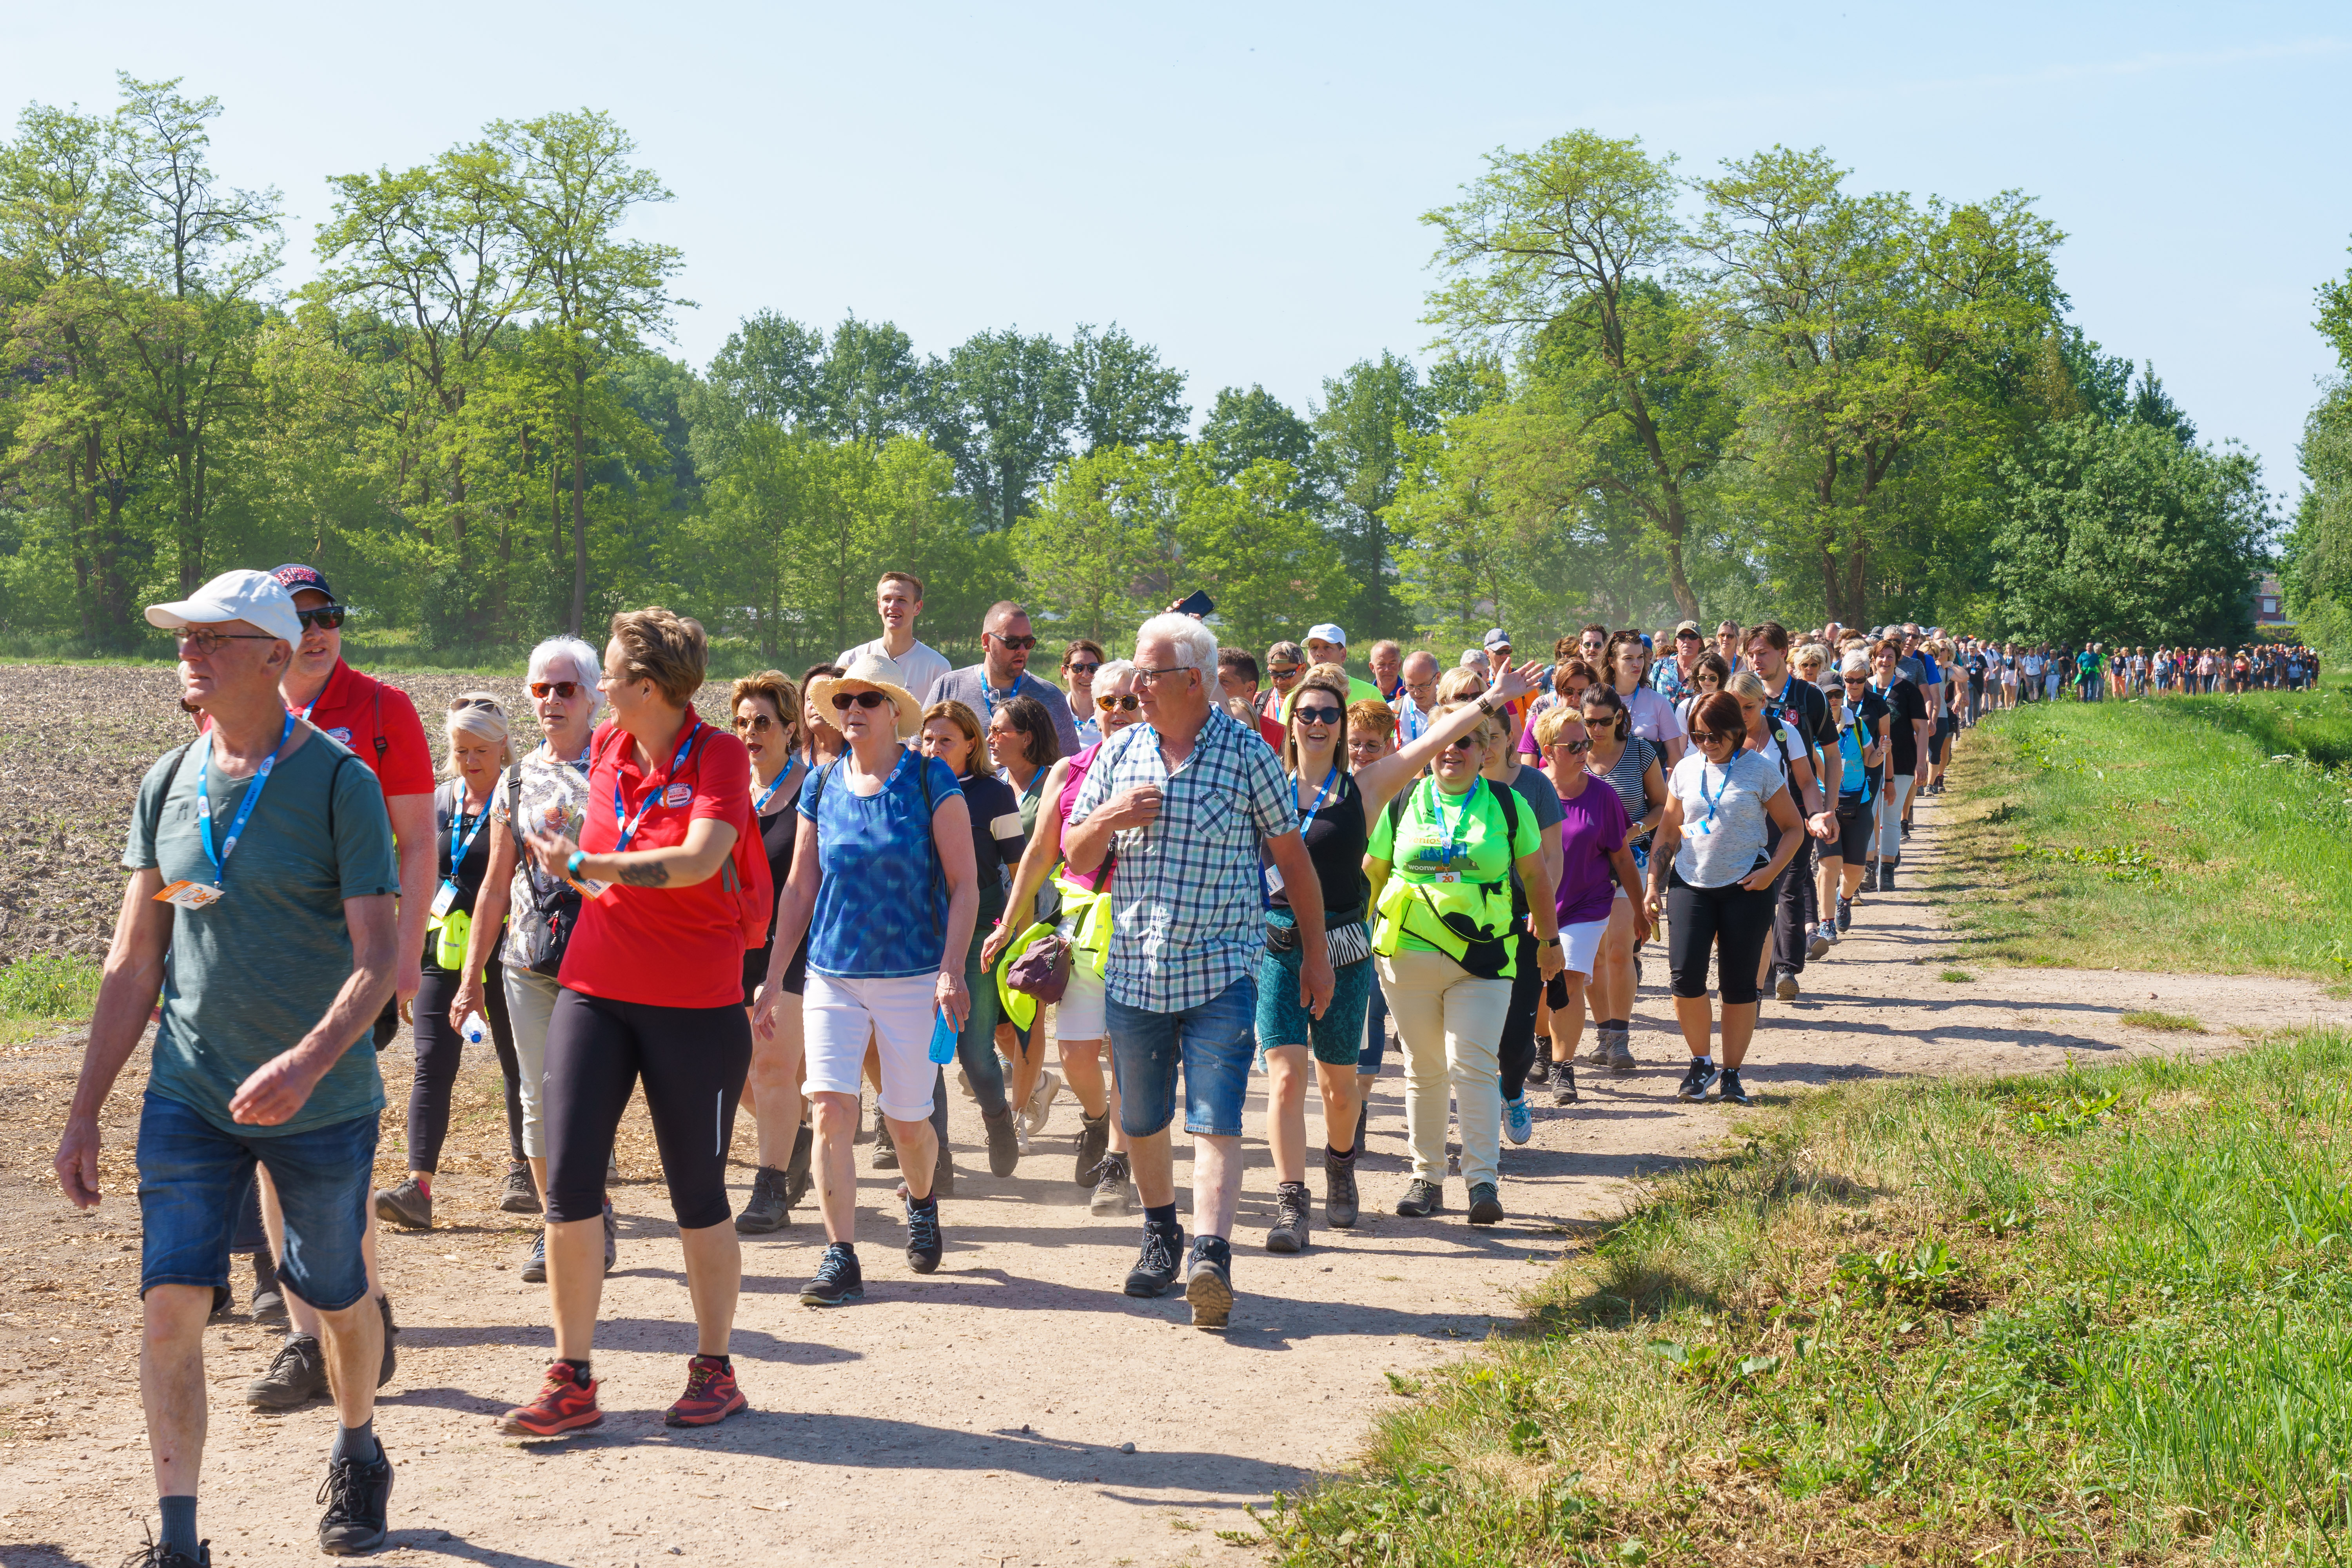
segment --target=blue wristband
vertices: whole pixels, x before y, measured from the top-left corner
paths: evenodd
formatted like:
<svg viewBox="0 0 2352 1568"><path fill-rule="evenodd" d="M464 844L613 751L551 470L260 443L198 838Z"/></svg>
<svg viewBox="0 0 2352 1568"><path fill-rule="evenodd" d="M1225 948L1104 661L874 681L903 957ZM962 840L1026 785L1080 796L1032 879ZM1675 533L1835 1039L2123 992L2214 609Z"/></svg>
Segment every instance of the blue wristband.
<svg viewBox="0 0 2352 1568"><path fill-rule="evenodd" d="M577 879L581 878L585 858L584 851L575 850L567 858L566 866L567 872L572 879Z"/></svg>

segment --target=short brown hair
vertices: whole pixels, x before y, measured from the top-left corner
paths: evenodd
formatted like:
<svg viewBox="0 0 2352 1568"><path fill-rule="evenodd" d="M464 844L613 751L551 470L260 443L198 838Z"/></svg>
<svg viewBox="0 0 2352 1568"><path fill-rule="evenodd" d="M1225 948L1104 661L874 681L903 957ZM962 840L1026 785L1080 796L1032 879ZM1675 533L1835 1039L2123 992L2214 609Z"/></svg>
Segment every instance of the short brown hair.
<svg viewBox="0 0 2352 1568"><path fill-rule="evenodd" d="M1689 727L1694 738L1702 733L1746 737L1746 715L1737 698L1725 691L1717 691L1702 698L1692 709Z"/></svg>
<svg viewBox="0 0 2352 1568"><path fill-rule="evenodd" d="M1589 686L1607 684L1587 660L1580 657L1566 658L1556 667L1551 682L1553 693L1563 697L1567 695L1570 682L1580 677Z"/></svg>
<svg viewBox="0 0 2352 1568"><path fill-rule="evenodd" d="M1776 621L1767 620L1747 629L1744 641L1751 643L1759 637L1777 651L1787 652L1790 642L1790 636L1785 627Z"/></svg>
<svg viewBox="0 0 2352 1568"><path fill-rule="evenodd" d="M729 705L730 716L746 698L760 698L772 705L783 726L785 743L795 746L803 725L800 690L782 672L770 668L733 680Z"/></svg>
<svg viewBox="0 0 2352 1568"><path fill-rule="evenodd" d="M962 733L968 743L964 776L969 776L985 757L982 727L977 715L963 701L949 699L931 703L922 710L918 731L933 719L946 719Z"/></svg>
<svg viewBox="0 0 2352 1568"><path fill-rule="evenodd" d="M1105 651L1099 644L1090 638L1081 637L1070 640L1065 647L1060 668L1066 668L1076 655L1081 652L1090 652L1099 665L1105 658Z"/></svg>
<svg viewBox="0 0 2352 1568"><path fill-rule="evenodd" d="M877 582L877 591L880 584L895 582L900 583L910 588L918 604L921 603L925 596L923 581L912 572L893 569L882 573Z"/></svg>
<svg viewBox="0 0 2352 1568"><path fill-rule="evenodd" d="M660 606L648 606L640 610L616 612L610 620L609 637L621 646L624 664L621 673L625 680L651 680L672 705L685 709L706 680L709 640L700 623Z"/></svg>

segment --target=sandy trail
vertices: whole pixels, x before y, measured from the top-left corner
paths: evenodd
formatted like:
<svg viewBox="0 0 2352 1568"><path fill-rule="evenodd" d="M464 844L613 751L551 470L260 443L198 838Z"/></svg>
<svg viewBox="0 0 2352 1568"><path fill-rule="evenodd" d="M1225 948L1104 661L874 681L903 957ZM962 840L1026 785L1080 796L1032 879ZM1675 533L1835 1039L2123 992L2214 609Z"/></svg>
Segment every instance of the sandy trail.
<svg viewBox="0 0 2352 1568"><path fill-rule="evenodd" d="M1653 946L1635 1033L1637 1077L1587 1079L1584 1103L1555 1110L1538 1089L1534 1142L1505 1152L1505 1225L1471 1231L1456 1180L1444 1217L1408 1222L1387 1213L1408 1180L1395 1057L1378 1092L1362 1177L1365 1221L1347 1234L1318 1227L1306 1254L1278 1258L1259 1251L1274 1184L1256 1141L1236 1242L1234 1328L1223 1337L1192 1331L1181 1299L1140 1303L1118 1294L1140 1219L1094 1219L1071 1177L1075 1113L1067 1099L1015 1177L987 1177L972 1102L952 1103L961 1191L946 1204L949 1254L939 1275L919 1279L897 1251L894 1181L858 1154L866 1301L826 1313L795 1301L823 1242L809 1208L779 1236L746 1240L746 1289L733 1351L753 1411L709 1431L680 1435L658 1425L691 1349L678 1247L657 1183L622 1184L621 1265L607 1285L597 1359L608 1418L593 1435L525 1447L492 1433L491 1414L531 1393L551 1344L541 1291L517 1279L529 1229L491 1209L503 1139L478 1131L451 1141L473 1157L440 1184L441 1230L385 1236L385 1269L405 1331L377 1425L398 1468L389 1562L495 1564L793 1563L1154 1564L1244 1559L1217 1531L1249 1530L1243 1510L1349 1460L1390 1392L1384 1371L1411 1372L1481 1337L1571 1241L1564 1223L1616 1212L1627 1177L1705 1153L1740 1114L1673 1100L1681 1057ZM2245 1032L2347 1021L2352 1010L2310 984L2269 979L1989 969L1966 984L1941 981L1945 931L1919 884L1934 861L1938 802L1928 800L1905 858L1906 889L1866 899L1850 941L1808 971L1801 1002L1767 1005L1748 1080L1763 1096L1852 1077L2031 1071L2139 1052L2225 1050ZM70 1217L28 1154L47 1145L79 1048L60 1040L11 1053L5 1070L14 1148L6 1280L69 1269L55 1295L5 1289L0 1339L0 1564L116 1563L153 1513L135 1388L135 1215L123 1190L93 1218ZM310 1562L329 1407L258 1416L238 1396L274 1341L239 1320L207 1334L214 1401L202 1519L218 1564ZM2152 1035L2119 1022L2138 1007L2193 1016L2207 1035ZM398 1047L386 1059L395 1107L406 1087ZM117 1150L128 1134L126 1085L114 1100Z"/></svg>

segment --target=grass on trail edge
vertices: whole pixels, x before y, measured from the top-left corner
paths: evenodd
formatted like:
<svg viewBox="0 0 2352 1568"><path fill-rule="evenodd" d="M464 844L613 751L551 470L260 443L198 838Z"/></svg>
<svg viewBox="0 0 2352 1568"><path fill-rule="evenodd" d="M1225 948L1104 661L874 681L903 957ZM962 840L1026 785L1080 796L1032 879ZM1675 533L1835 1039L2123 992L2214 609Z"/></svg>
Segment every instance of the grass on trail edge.
<svg viewBox="0 0 2352 1568"><path fill-rule="evenodd" d="M1421 1381L1391 1376L1409 1404L1380 1421L1362 1468L1257 1516L1277 1561L1305 1568L1356 1564L2051 1563L2177 1561L2339 1563L2352 1544L2352 1037L2327 1033L2275 1038L2205 1065L2161 1058L2032 1079L1846 1086L1797 1099L1751 1120L1744 1153L1651 1184L1642 1203L1533 1294L1527 1331Z"/></svg>
<svg viewBox="0 0 2352 1568"><path fill-rule="evenodd" d="M1953 924L1952 960L2182 973L2273 973L2352 982L2352 691L2035 704L1990 718L1964 736L1948 783L1943 865L1927 879Z"/></svg>

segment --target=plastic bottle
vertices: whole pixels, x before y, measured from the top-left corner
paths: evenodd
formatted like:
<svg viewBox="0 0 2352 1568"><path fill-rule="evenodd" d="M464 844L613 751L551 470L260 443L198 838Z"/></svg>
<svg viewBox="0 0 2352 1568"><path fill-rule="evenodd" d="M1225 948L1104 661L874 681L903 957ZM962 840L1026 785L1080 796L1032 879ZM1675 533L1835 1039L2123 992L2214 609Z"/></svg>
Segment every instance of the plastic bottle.
<svg viewBox="0 0 2352 1568"><path fill-rule="evenodd" d="M488 1033L485 1019L478 1011L467 1014L460 1031L461 1037L467 1045L479 1046L488 1038Z"/></svg>

